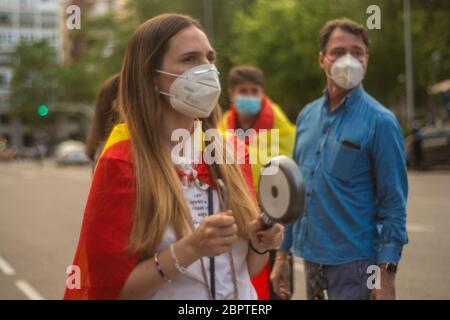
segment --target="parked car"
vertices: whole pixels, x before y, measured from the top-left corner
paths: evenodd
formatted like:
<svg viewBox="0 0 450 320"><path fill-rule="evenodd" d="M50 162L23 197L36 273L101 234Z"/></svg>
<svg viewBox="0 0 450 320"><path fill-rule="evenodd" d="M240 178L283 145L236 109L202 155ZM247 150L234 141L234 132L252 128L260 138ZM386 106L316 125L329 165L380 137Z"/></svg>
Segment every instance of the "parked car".
<svg viewBox="0 0 450 320"><path fill-rule="evenodd" d="M61 166L72 165L85 165L90 163L89 159L85 153L85 145L83 142L72 140L67 141L63 142L57 146L55 153L55 157L57 165Z"/></svg>
<svg viewBox="0 0 450 320"><path fill-rule="evenodd" d="M422 128L418 134L412 134L408 137L406 142L408 165L412 165L423 169L437 165L450 165L450 126L445 126L443 127L428 127ZM421 142L417 145L417 139ZM416 161L419 156L420 161ZM416 147L414 145L416 140Z"/></svg>

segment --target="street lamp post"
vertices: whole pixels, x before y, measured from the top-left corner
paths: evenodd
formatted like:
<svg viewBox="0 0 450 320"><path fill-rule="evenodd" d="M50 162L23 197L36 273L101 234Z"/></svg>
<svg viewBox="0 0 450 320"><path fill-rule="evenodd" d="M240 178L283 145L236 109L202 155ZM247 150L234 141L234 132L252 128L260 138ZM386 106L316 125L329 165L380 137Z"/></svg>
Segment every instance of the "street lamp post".
<svg viewBox="0 0 450 320"><path fill-rule="evenodd" d="M203 0L203 7L205 24L205 28L209 38L213 44L214 42L214 17L212 0Z"/></svg>
<svg viewBox="0 0 450 320"><path fill-rule="evenodd" d="M404 14L404 36L405 56L406 78L406 122L408 127L412 126L415 117L414 110L414 83L413 72L412 51L411 28L411 9L410 0L403 0Z"/></svg>

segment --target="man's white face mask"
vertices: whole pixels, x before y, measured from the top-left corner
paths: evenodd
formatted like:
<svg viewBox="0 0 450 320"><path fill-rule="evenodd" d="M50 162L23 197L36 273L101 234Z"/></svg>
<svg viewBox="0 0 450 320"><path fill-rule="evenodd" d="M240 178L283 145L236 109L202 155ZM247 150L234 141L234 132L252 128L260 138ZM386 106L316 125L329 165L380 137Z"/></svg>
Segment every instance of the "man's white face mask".
<svg viewBox="0 0 450 320"><path fill-rule="evenodd" d="M167 72L158 69L157 72L171 76L177 77L170 87L170 93L160 91L160 93L170 97L170 102L173 108L179 112L191 118L208 118L217 103L221 92L221 88L219 78L219 74L214 64L204 64L192 68L180 75Z"/></svg>
<svg viewBox="0 0 450 320"><path fill-rule="evenodd" d="M339 58L332 63L329 77L341 88L349 90L354 88L361 83L364 78L365 74L364 67L360 61L354 57L349 53ZM330 63L328 59L325 59Z"/></svg>

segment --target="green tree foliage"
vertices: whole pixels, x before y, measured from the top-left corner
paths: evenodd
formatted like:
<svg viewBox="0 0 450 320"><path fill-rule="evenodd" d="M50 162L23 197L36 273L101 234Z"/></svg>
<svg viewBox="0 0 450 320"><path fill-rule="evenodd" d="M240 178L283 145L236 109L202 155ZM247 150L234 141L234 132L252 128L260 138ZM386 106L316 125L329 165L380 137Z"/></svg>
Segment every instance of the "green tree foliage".
<svg viewBox="0 0 450 320"><path fill-rule="evenodd" d="M127 15L119 19L113 15L107 15L100 17L90 18L83 22L81 30L73 32L72 37L84 37L87 47L80 60L80 64L85 66L92 75L90 79L96 79L97 83L95 87L99 89L102 81L111 75L120 71L122 61L128 42L134 31L142 22L162 13L175 13L188 14L199 20L204 27L212 44L218 53L218 60L217 64L225 80L228 71L232 65L230 58L233 50L232 43L234 39L232 31L234 13L239 10L246 10L253 4L254 0L174 0L170 1L164 0L128 0L125 9ZM225 95L222 102L227 103ZM223 86L226 90L226 80Z"/></svg>
<svg viewBox="0 0 450 320"><path fill-rule="evenodd" d="M40 105L48 105L55 102L58 89L56 55L55 49L51 47L46 40L32 43L22 42L17 46L14 54L15 62L15 66L13 76L11 83L11 95L12 113L20 119L25 124L37 127L47 124L38 116L38 109ZM49 114L50 119L52 114Z"/></svg>
<svg viewBox="0 0 450 320"><path fill-rule="evenodd" d="M230 68L237 64L253 64L263 69L267 77L267 93L284 107L292 121L306 103L320 96L325 86L325 77L318 64L318 38L319 30L327 20L343 17L347 17L365 25L368 15L366 11L368 6L375 4L381 8L381 30L369 30L370 52L369 70L364 84L368 92L396 112L401 121L403 117L405 91L403 27L403 6L401 0L276 0L128 0L126 7L127 15L120 19L113 15L84 19L81 30L71 32L71 37L83 37L86 48L77 62L70 66L65 66L62 87L68 89L62 95L68 99L92 100L104 79L119 71L128 42L135 29L144 21L161 13L170 12L189 14L201 22L218 54L217 64L220 70L223 88L222 105L227 106L227 75ZM450 60L448 46L450 37L448 17L450 12L450 2L446 0L412 0L412 31L416 105L419 110L427 105L429 98L425 90L430 84L448 78Z"/></svg>
<svg viewBox="0 0 450 320"><path fill-rule="evenodd" d="M319 30L327 20L343 17L350 18L364 25L369 15L365 12L368 6L374 4L381 8L381 30L370 30L370 56L369 69L365 82L366 89L381 102L390 107L399 106L397 113L402 120L401 110L404 94L404 71L403 10L402 1L378 0L363 0L359 1L343 0L328 1L324 0L304 0L300 1L286 0L275 1L265 0L257 0L248 11L239 11L235 14L233 31L235 39L233 43L235 47L231 59L236 64L254 64L265 70L267 81L267 90L272 97L283 105L292 119L305 104L319 96L325 85L325 77L318 64L318 38ZM450 69L448 44L450 39L448 17L450 10L450 2L443 0L431 0L429 1L413 1L412 20L413 36L413 51L416 101L419 109L425 105L427 100L426 87L434 82L448 78Z"/></svg>

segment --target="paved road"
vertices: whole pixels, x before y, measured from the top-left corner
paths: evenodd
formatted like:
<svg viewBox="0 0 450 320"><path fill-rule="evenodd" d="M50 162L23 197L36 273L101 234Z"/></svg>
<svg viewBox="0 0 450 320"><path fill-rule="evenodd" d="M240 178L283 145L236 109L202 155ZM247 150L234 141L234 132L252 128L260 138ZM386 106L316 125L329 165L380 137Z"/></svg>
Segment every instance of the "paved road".
<svg viewBox="0 0 450 320"><path fill-rule="evenodd" d="M408 223L409 243L404 249L397 279L397 298L402 299L450 299L450 170L442 171L435 171L425 172L409 172ZM294 295L294 299L306 299L303 266L301 260L297 259L295 265L296 272L295 283L297 289Z"/></svg>
<svg viewBox="0 0 450 320"><path fill-rule="evenodd" d="M82 214L90 184L90 168L56 168L52 162L46 161L43 166L27 162L6 164L0 162L0 299L59 299L63 293L66 267L71 264L81 223ZM410 244L406 247L398 278L398 298L403 299L450 299L450 171L410 172L410 189L408 227L410 234ZM305 298L302 263L297 259L295 268L296 288L294 298L301 299Z"/></svg>

